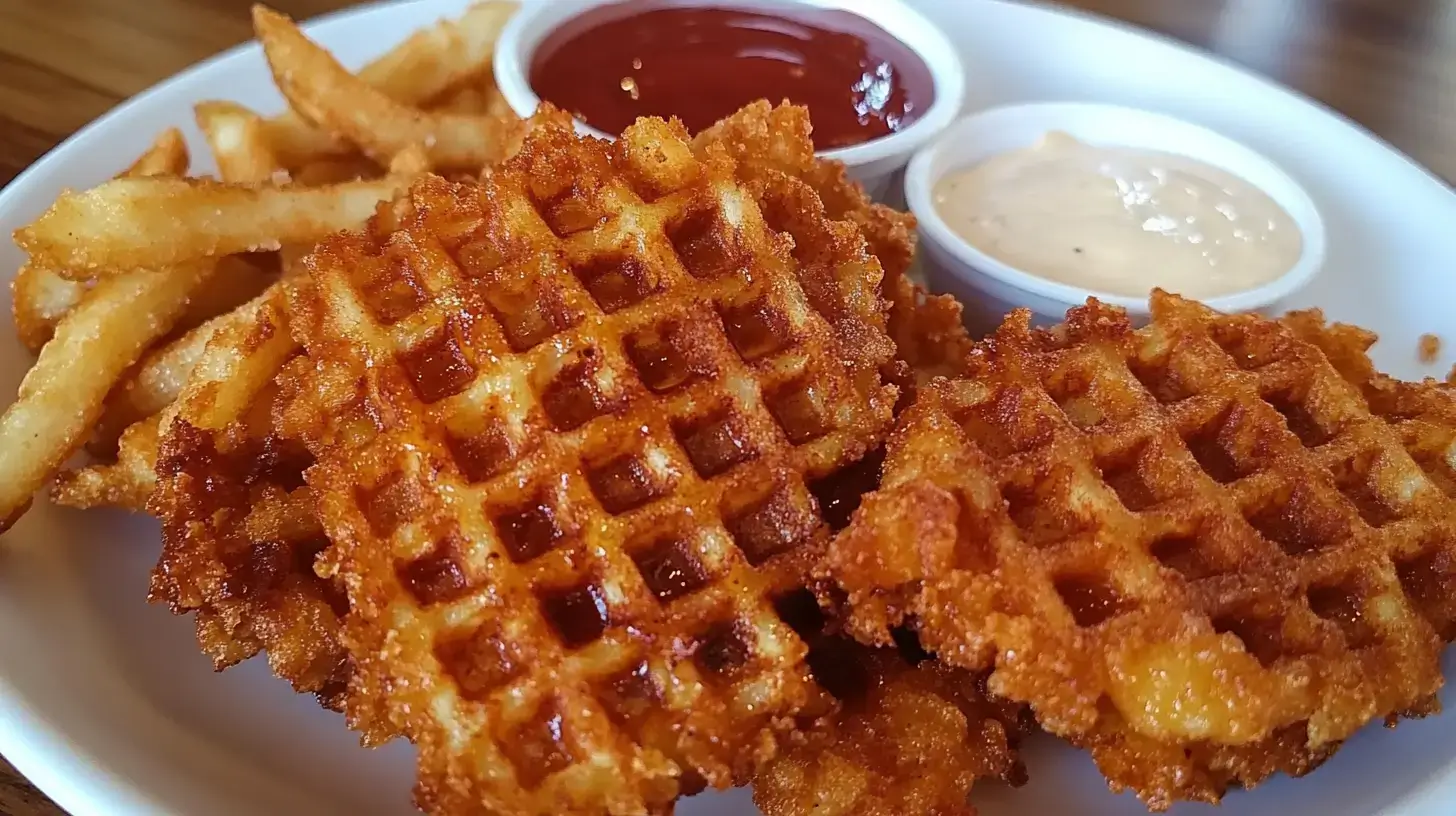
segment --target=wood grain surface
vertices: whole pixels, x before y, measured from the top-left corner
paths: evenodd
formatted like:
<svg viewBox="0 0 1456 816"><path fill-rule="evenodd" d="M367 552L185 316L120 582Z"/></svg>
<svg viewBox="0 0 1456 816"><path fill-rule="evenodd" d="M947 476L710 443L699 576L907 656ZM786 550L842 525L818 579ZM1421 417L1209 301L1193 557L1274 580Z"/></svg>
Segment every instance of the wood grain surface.
<svg viewBox="0 0 1456 816"><path fill-rule="evenodd" d="M1068 4L1150 28L1207 49L1273 77L1320 100L1374 131L1448 180L1456 180L1456 5L1446 0L1076 0ZM66 136L123 100L195 62L249 38L248 10L251 0L0 0L0 185L8 181ZM62 812L0 759L0 814L7 816L55 816ZM300 19L350 5L339 0L273 0L274 6Z"/></svg>

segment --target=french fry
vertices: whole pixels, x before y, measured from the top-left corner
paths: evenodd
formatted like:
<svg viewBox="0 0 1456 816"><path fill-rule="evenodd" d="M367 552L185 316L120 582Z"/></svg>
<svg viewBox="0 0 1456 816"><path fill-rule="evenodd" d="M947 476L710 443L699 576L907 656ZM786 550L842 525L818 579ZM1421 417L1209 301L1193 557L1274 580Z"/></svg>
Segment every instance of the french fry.
<svg viewBox="0 0 1456 816"><path fill-rule="evenodd" d="M374 213L375 206L406 188L410 180L389 178L312 188L239 185L199 179L115 179L89 191L64 193L40 219L15 233L15 241L38 262L51 265L73 280L92 274L103 276L118 270L167 265L244 252L278 249L284 243L312 244L333 232L356 227Z"/></svg>
<svg viewBox="0 0 1456 816"><path fill-rule="evenodd" d="M54 332L56 324L81 301L88 289L86 283L68 280L53 269L43 265L28 262L23 264L11 284L13 316L21 342L33 353L37 353ZM149 148L130 166L120 174L118 178L138 178L152 176L176 176L187 172L190 159L182 134L175 128L169 128L157 137Z"/></svg>
<svg viewBox="0 0 1456 816"><path fill-rule="evenodd" d="M132 375L110 394L93 436L87 447L93 455L104 456L112 453L120 435L133 424L164 409L177 399L208 342L219 331L248 319L262 301L271 295L259 285L251 290L252 297L242 299L192 328L175 340L147 354L136 367ZM250 279L245 275L236 274L228 266L243 263L235 258L226 258L220 271L206 288L210 298L219 290L237 290L235 281Z"/></svg>
<svg viewBox="0 0 1456 816"><path fill-rule="evenodd" d="M153 176L181 176L187 172L191 160L184 139L178 128L172 127L162 132L139 158L118 176L124 178L137 178Z"/></svg>
<svg viewBox="0 0 1456 816"><path fill-rule="evenodd" d="M408 106L419 105L487 69L491 62L500 31L518 7L516 3L497 1L474 4L458 19L440 21L415 33L358 72L357 80L399 103ZM293 169L324 156L346 153L351 149L347 142L315 126L294 110L263 122L270 144L287 167Z"/></svg>
<svg viewBox="0 0 1456 816"><path fill-rule="evenodd" d="M504 157L521 125L512 117L494 117L425 112L395 101L345 70L331 54L308 39L287 17L262 6L254 6L254 25L278 87L296 111L356 144L367 156L382 164L416 144L423 145L434 168L477 170Z"/></svg>
<svg viewBox="0 0 1456 816"><path fill-rule="evenodd" d="M198 428L217 430L233 418L242 416L254 397L268 386L282 365L297 347L288 329L287 290L281 282L248 308L239 311L239 317L215 332L197 361L179 398L162 413L158 432L164 437L173 422L179 418Z"/></svg>
<svg viewBox="0 0 1456 816"><path fill-rule="evenodd" d="M156 484L155 470L161 415L155 414L128 427L121 436L115 463L97 464L59 474L52 488L51 497L57 504L80 509L112 507L143 513Z"/></svg>
<svg viewBox="0 0 1456 816"><path fill-rule="evenodd" d="M49 267L27 262L21 266L11 284L13 319L21 342L33 353L38 353L53 334L56 324L82 300L88 288L86 283L67 280Z"/></svg>
<svg viewBox="0 0 1456 816"><path fill-rule="evenodd" d="M20 385L18 399L0 417L0 499L0 532L9 527L30 505L32 494L54 475L81 444L99 416L107 393L153 341L167 332L186 307L189 297L215 273L217 265L208 261L181 266L141 269L101 280L85 299L63 320Z"/></svg>
<svg viewBox="0 0 1456 816"><path fill-rule="evenodd" d="M320 158L311 160L292 173L295 184L307 187L313 187L376 178L381 174L380 166L362 155L354 154Z"/></svg>
<svg viewBox="0 0 1456 816"><path fill-rule="evenodd" d="M244 106L224 101L202 102L195 106L195 118L213 153L221 180L228 182L249 183L261 183L273 180L282 168L270 145L262 118Z"/></svg>
<svg viewBox="0 0 1456 816"><path fill-rule="evenodd" d="M485 89L474 84L468 84L448 92L425 105L425 111L478 116L487 114L490 102Z"/></svg>
<svg viewBox="0 0 1456 816"><path fill-rule="evenodd" d="M416 144L409 147L392 157L389 163L388 171L392 175L405 176L418 175L430 172L431 168L428 152L420 145Z"/></svg>

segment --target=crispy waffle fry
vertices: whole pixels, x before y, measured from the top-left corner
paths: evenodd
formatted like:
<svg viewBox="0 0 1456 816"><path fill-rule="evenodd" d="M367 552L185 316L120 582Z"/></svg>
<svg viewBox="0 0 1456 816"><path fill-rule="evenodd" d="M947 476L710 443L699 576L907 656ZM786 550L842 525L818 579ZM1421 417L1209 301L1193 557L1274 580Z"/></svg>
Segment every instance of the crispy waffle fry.
<svg viewBox="0 0 1456 816"><path fill-rule="evenodd" d="M1318 345L1345 379L1360 389L1373 414L1386 421L1400 438L1407 451L1425 473L1446 495L1456 500L1456 386L1429 380L1417 383L1402 382L1376 372L1366 352L1376 339L1374 333L1344 324L1327 325L1319 310L1292 313L1281 321L1305 341ZM1456 559L1450 558L1449 545L1433 535L1417 552L1407 553L1399 565L1402 582L1426 616L1448 642L1456 639Z"/></svg>
<svg viewBox="0 0 1456 816"><path fill-rule="evenodd" d="M339 637L339 617L346 608L342 594L311 572L312 558L326 544L301 474L312 459L300 445L283 440L274 432L273 411L279 370L299 352L289 333L283 284L235 315L212 335L179 402L162 414L156 489L149 508L163 523L163 551L152 579L150 599L168 604L175 613L197 612L198 640L220 669L264 649L273 670L300 691L319 694L325 704L337 706L349 668Z"/></svg>
<svg viewBox="0 0 1456 816"><path fill-rule="evenodd" d="M11 284L13 317L22 343L34 354L53 336L56 324L82 300L88 289L86 282L68 280L49 266L28 262L23 264ZM187 172L189 157L181 132L171 127L156 138L152 146L118 177L125 178L138 178L150 176L176 176Z"/></svg>
<svg viewBox="0 0 1456 816"><path fill-rule="evenodd" d="M1216 799L1231 778L1250 785L1274 770L1306 771L1371 718L1424 712L1441 681L1437 659L1441 643L1423 601L1408 573L1452 540L1453 504L1319 352L1276 324L1253 316L1225 317L1159 292L1151 326L1133 333L1123 313L1095 305L1074 311L1056 332L1032 332L1019 312L974 354L967 379L935 385L905 415L891 442L882 490L866 499L853 525L831 545L828 571L849 596L850 626L858 638L880 642L912 615L923 639L942 659L973 669L994 666L992 690L1032 705L1042 726L1090 747L1104 770L1161 809L1173 798ZM1212 763L1203 778L1149 765L1159 753L1185 764Z"/></svg>
<svg viewBox="0 0 1456 816"><path fill-rule="evenodd" d="M831 218L850 220L860 227L872 253L880 260L888 280L907 273L913 259L915 244L915 221L912 215L872 202L859 183L850 178L842 162L815 159L807 107L786 104L775 107L762 100L744 108L695 137L694 144L700 150L709 145L719 145L740 162L740 171L750 177L776 172L802 179L812 186Z"/></svg>
<svg viewBox="0 0 1456 816"><path fill-rule="evenodd" d="M833 731L795 746L770 763L754 780L754 801L766 816L904 816L908 814L935 814L939 816L974 816L967 797L975 780L993 778L1020 785L1026 775L1015 750L1028 725L1022 707L991 700L985 689L983 677L930 660L914 666L894 649L868 649L831 638L814 646L810 656L817 676L844 704Z"/></svg>
<svg viewBox="0 0 1456 816"><path fill-rule="evenodd" d="M724 148L739 162L740 173L753 180L781 173L806 181L820 198L829 217L850 220L859 227L872 253L879 259L885 271L884 296L890 301L889 332L897 347L900 369L889 373L910 399L917 383L934 376L953 376L959 373L972 344L962 322L961 307L951 295L930 295L907 277L915 252L915 217L872 202L861 186L849 177L843 163L814 158L807 108L785 104L774 108L762 100L748 106L697 136L693 143L699 152L711 144Z"/></svg>
<svg viewBox="0 0 1456 816"><path fill-rule="evenodd" d="M359 71L357 80L393 101L408 106L422 105L488 70L498 34L518 6L515 2L494 1L473 4L459 19L446 19L414 33L390 51ZM263 123L269 142L288 168L295 169L328 156L350 152L353 148L335 135L319 129L292 110Z"/></svg>
<svg viewBox="0 0 1456 816"><path fill-rule="evenodd" d="M521 122L516 116L496 117L427 112L398 103L345 70L330 53L310 41L287 17L260 6L253 7L254 26L278 86L293 107L310 120L326 125L330 131L340 134L380 164L388 164L391 158L414 146L423 146L433 167L473 170L495 163L512 151L520 136Z"/></svg>
<svg viewBox="0 0 1456 816"><path fill-rule="evenodd" d="M65 269L65 276L75 278L146 266L184 263L202 258L278 248L284 244L311 244L332 233L357 226L371 216L378 202L389 200L408 184L407 180L389 178L310 188L241 185L194 179L117 179L85 192L64 194L39 220L16 232L16 241L37 260Z"/></svg>
<svg viewBox="0 0 1456 816"><path fill-rule="evenodd" d="M308 475L334 546L323 563L349 586L352 607L345 636L356 665L349 705L383 706L420 749L418 803L430 812L633 813L664 807L686 789L744 781L817 691L804 666L805 647L774 611L775 597L796 590L829 531L812 496L833 489L833 477L877 444L895 398L877 374L890 349L874 288L880 273L853 227L801 211L783 222L806 260L797 261L734 179L726 155L695 161L679 128L642 119L614 145L578 138L565 123L535 129L522 150L475 189L428 180L388 220L400 229L331 239L308 261L317 291L302 290L298 328L318 371L303 395L313 421L300 423L321 459Z"/></svg>

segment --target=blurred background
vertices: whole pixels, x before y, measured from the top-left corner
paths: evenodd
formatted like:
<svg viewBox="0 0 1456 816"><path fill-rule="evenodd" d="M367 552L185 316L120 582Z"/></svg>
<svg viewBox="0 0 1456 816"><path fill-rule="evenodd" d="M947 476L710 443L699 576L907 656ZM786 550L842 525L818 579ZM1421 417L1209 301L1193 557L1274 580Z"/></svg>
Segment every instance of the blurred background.
<svg viewBox="0 0 1456 816"><path fill-rule="evenodd" d="M1307 93L1368 127L1449 180L1456 179L1456 0L1065 0L1064 5L1120 19L1211 50ZM248 0L0 0L0 185L5 182L64 137L124 99L195 62L249 38ZM274 6L300 20L356 4L345 0L272 0ZM935 3L982 2L978 0L920 0Z"/></svg>

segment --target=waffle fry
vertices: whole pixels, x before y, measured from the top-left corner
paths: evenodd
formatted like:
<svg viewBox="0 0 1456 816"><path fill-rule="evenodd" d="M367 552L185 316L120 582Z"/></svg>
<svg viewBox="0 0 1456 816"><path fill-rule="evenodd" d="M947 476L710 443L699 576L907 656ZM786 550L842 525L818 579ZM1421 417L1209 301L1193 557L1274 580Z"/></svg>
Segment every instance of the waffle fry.
<svg viewBox="0 0 1456 816"><path fill-rule="evenodd" d="M311 572L312 559L326 545L302 471L312 460L302 446L284 441L274 431L272 418L279 370L299 352L289 332L282 285L214 333L179 401L159 418L162 432L156 466L157 484L149 508L163 524L163 551L151 582L150 599L168 604L176 614L196 612L199 643L220 669L265 649L271 668L300 691L318 694L326 705L337 706L350 667L339 638L339 617L347 607L341 593Z"/></svg>
<svg viewBox="0 0 1456 816"><path fill-rule="evenodd" d="M524 813L633 813L670 803L684 789L744 781L817 690L807 677L803 645L774 611L775 596L797 589L828 531L811 496L877 444L895 396L877 375L889 349L877 300L856 313L880 274L851 225L815 220L815 211L781 212L810 261L797 262L732 177L726 155L695 161L679 128L643 119L613 146L578 137L564 124L533 130L520 154L489 175L481 192L429 179L416 186L389 229L329 240L308 260L316 288L298 303L300 335L319 369L307 394L317 426L301 423L321 460L308 475L334 546L324 562L349 587L353 608L345 633L357 666L350 701L386 702L397 725L421 748L418 802L433 813L491 809ZM391 417L382 427L361 419L370 414Z"/></svg>
<svg viewBox="0 0 1456 816"><path fill-rule="evenodd" d="M935 376L954 376L960 372L972 344L961 320L961 306L949 295L932 296L908 277L915 250L915 217L872 202L861 186L848 176L843 163L816 159L810 137L811 128L806 108L785 104L775 107L763 100L748 106L694 138L695 149L701 151L712 145L725 150L738 161L740 174L750 181L783 173L806 182L815 190L829 218L849 220L857 225L885 273L883 294L890 302L888 331L896 346L900 367L888 373L909 399L918 383Z"/></svg>
<svg viewBox="0 0 1456 816"><path fill-rule="evenodd" d="M1319 352L1276 324L1253 317L1225 317L1160 292L1151 326L1133 333L1122 313L1095 305L1072 311L1067 324L1052 332L1031 332L1026 313L1015 314L974 356L966 380L937 384L906 413L891 443L882 490L866 498L855 523L831 545L827 570L849 596L849 625L858 638L880 643L912 615L927 646L944 660L973 669L994 667L992 691L1033 706L1042 727L1088 746L1116 785L1133 786L1155 808L1174 798L1216 799L1231 777L1250 785L1274 770L1306 771L1371 718L1424 713L1441 681L1437 659L1441 641L1404 575L1430 546L1451 541L1452 503ZM1210 754L1218 766L1202 781L1148 767L1154 742L1166 759L1175 748L1189 765Z"/></svg>
<svg viewBox="0 0 1456 816"><path fill-rule="evenodd" d="M810 650L816 678L825 683L844 706L832 731L790 748L771 763L754 779L754 799L765 816L902 816L906 814L939 814L943 816L974 816L967 800L972 786L979 779L995 779L1021 785L1026 775L1015 750L1029 723L1023 708L989 699L982 677L929 660L914 665L895 649L868 649L831 636Z"/></svg>
<svg viewBox="0 0 1456 816"><path fill-rule="evenodd" d="M1427 380L1417 383L1401 382L1377 372L1366 352L1376 339L1374 333L1344 324L1327 325L1322 312L1314 310L1291 313L1281 321L1303 340L1318 346L1347 381L1359 388L1373 414L1387 422L1420 468L1447 496L1456 499L1456 384ZM1456 563L1448 554L1449 546L1434 536L1413 553L1407 552L1400 565L1401 581L1427 618L1447 642L1456 641Z"/></svg>

